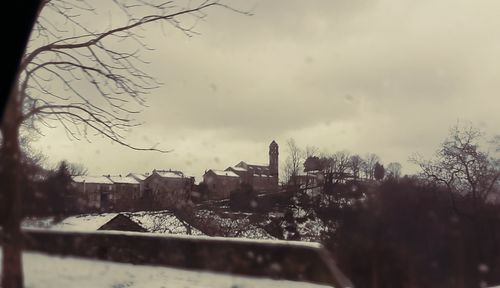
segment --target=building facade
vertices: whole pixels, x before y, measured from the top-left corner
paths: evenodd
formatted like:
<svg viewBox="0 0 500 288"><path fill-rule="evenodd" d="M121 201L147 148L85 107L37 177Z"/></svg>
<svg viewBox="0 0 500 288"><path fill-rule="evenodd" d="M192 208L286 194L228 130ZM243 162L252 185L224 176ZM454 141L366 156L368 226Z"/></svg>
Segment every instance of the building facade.
<svg viewBox="0 0 500 288"><path fill-rule="evenodd" d="M225 171L210 169L203 176L203 182L207 185L208 191L208 195L206 195L206 198L216 200L221 199L225 199L229 198L231 192L237 189L241 185L242 180L239 175L231 171Z"/></svg>
<svg viewBox="0 0 500 288"><path fill-rule="evenodd" d="M278 169L279 157L279 145L273 140L269 146L269 164L257 164L244 161L241 161L234 166L229 167L222 171L211 169L205 172L204 178L203 182L207 185L209 191L208 195L209 199L219 199L228 198L231 192L237 189L240 184L249 184L256 193L261 193L276 192L279 187Z"/></svg>
<svg viewBox="0 0 500 288"><path fill-rule="evenodd" d="M136 209L137 200L141 198L140 183L135 178L126 176L124 177L120 175L116 176L112 176L108 175L107 177L113 184L113 198L112 196L113 210L116 211L131 211Z"/></svg>
<svg viewBox="0 0 500 288"><path fill-rule="evenodd" d="M140 198L140 185L138 181L130 177L118 175L118 176L105 175L103 176L76 176L72 177L74 187L77 195L73 198L77 199L79 209L83 212L98 211L130 211L136 209L136 200Z"/></svg>
<svg viewBox="0 0 500 288"><path fill-rule="evenodd" d="M186 176L182 171L166 170L155 170L144 180L143 187L142 197L147 200L151 201L151 209L178 209L185 205L190 199L194 184L194 177Z"/></svg>
<svg viewBox="0 0 500 288"><path fill-rule="evenodd" d="M110 209L113 205L113 182L104 176L74 176L72 179L76 194L74 199L77 199L79 209L83 211L98 211Z"/></svg>

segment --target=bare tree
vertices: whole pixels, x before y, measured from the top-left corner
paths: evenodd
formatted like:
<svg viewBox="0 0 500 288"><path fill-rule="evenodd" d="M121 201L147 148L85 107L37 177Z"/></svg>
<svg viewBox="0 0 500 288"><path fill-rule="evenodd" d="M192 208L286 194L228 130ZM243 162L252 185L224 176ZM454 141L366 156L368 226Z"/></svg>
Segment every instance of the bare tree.
<svg viewBox="0 0 500 288"><path fill-rule="evenodd" d="M83 164L79 163L68 163L70 162L66 163L68 171L71 176L80 176L87 175L88 171L88 170Z"/></svg>
<svg viewBox="0 0 500 288"><path fill-rule="evenodd" d="M365 178L373 180L374 178L374 172L375 164L380 161L380 159L378 155L372 153L368 153L364 158L363 165L363 170Z"/></svg>
<svg viewBox="0 0 500 288"><path fill-rule="evenodd" d="M333 178L337 182L344 180L348 175L350 171L351 167L351 156L349 152L345 151L339 151L330 156L329 161L328 160L329 165L328 170L333 174Z"/></svg>
<svg viewBox="0 0 500 288"><path fill-rule="evenodd" d="M362 170L363 164L363 159L358 155L352 155L350 158L350 168L354 179L359 179L361 170Z"/></svg>
<svg viewBox="0 0 500 288"><path fill-rule="evenodd" d="M305 158L313 157L318 156L319 152L319 148L315 146L306 146L304 153L305 153Z"/></svg>
<svg viewBox="0 0 500 288"><path fill-rule="evenodd" d="M185 234L192 235L193 227L187 222L182 218L180 218L168 211L158 211L156 212L151 212L149 216L151 220L147 228L149 232L160 233L165 233L176 234L181 232L179 231L185 230Z"/></svg>
<svg viewBox="0 0 500 288"><path fill-rule="evenodd" d="M294 181L299 174L301 170L302 164L304 160L304 154L302 150L297 146L296 142L293 138L289 138L287 142L288 155L285 161L284 167L283 169L286 181L286 183L290 183L290 181ZM298 183L293 183L296 184Z"/></svg>
<svg viewBox="0 0 500 288"><path fill-rule="evenodd" d="M19 162L21 152L19 142L20 129L23 124L36 128L62 126L69 138L90 140L87 136L96 134L134 150L167 152L167 150L154 147L138 147L126 141L125 132L140 124L129 117L141 111L133 107L144 105L146 95L161 84L141 68L147 63L141 57L141 52L150 49L143 40L143 29L149 24L170 25L189 36L196 35L195 24L206 17L205 11L211 7L220 7L240 12L216 0L189 1L180 5L173 1L144 0L112 1L113 9L122 13L118 18L126 19L123 23L108 27L88 27L92 21L82 21L82 17L90 17L99 13L97 9L86 1L43 0L27 51L22 59L16 81L11 93L0 129L2 134L3 176L8 180L2 188L3 205L0 220L4 231L2 288L23 287L22 275L20 230L21 208L20 176L22 172Z"/></svg>
<svg viewBox="0 0 500 288"><path fill-rule="evenodd" d="M401 175L401 173L402 165L398 162L392 162L388 164L386 169L387 171L388 177L394 178L395 179L399 179Z"/></svg>
<svg viewBox="0 0 500 288"><path fill-rule="evenodd" d="M449 191L455 211L457 209L454 197L459 196L469 197L475 203L474 206L479 202L485 202L492 199L492 191L498 191L500 183L500 169L495 163L499 160L491 157L489 153L480 150L480 145L483 138L482 132L473 126L463 127L456 125L451 129L448 137L442 144L440 148L435 154L434 159L426 160L418 155L411 158L413 162L420 166L422 175L427 179L443 186Z"/></svg>

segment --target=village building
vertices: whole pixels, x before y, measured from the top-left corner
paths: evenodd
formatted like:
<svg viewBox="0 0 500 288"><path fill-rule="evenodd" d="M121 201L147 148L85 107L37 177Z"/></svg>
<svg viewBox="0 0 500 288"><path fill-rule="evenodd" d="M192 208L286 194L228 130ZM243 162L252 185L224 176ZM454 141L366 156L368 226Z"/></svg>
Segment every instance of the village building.
<svg viewBox="0 0 500 288"><path fill-rule="evenodd" d="M108 175L107 177L114 185L112 203L113 201L113 211L130 211L135 209L137 201L141 197L140 184L135 178L126 176L124 178L122 175L114 176Z"/></svg>
<svg viewBox="0 0 500 288"><path fill-rule="evenodd" d="M140 184L138 181L131 177L104 175L106 176L76 176L72 177L74 187L76 194L74 198L78 200L78 207L80 207L80 211L84 211L88 212L93 211L125 211L134 210L136 204L136 200L141 197Z"/></svg>
<svg viewBox="0 0 500 288"><path fill-rule="evenodd" d="M180 207L190 199L194 184L194 177L190 176L186 176L183 172L171 170L155 170L143 181L144 183L143 198L148 199L151 203L151 209L171 209Z"/></svg>
<svg viewBox="0 0 500 288"><path fill-rule="evenodd" d="M269 164L258 164L242 161L234 166L226 168L225 171L220 171L212 169L206 171L203 177L203 182L206 184L209 191L208 195L209 199L217 199L228 198L231 192L235 190L242 183L252 186L254 191L258 193L263 193L276 192L278 189L278 185L279 179L278 175L279 147L277 143L273 140L269 146Z"/></svg>
<svg viewBox="0 0 500 288"><path fill-rule="evenodd" d="M22 223L22 228L40 228L53 230L90 232L100 230L128 231L141 232L149 232L136 217L132 217L130 213L104 213L102 214L89 214L77 215L57 220L53 217L39 218L25 218Z"/></svg>
<svg viewBox="0 0 500 288"><path fill-rule="evenodd" d="M130 173L125 176L130 177L134 179L138 182L140 187L141 195L142 197L142 193L144 190L144 180L151 174L149 173Z"/></svg>
<svg viewBox="0 0 500 288"><path fill-rule="evenodd" d="M209 199L224 199L229 198L231 192L235 190L239 187L242 182L242 178L237 174L232 171L225 171L210 169L203 176L203 182L207 185L208 191L208 195L205 196Z"/></svg>
<svg viewBox="0 0 500 288"><path fill-rule="evenodd" d="M72 179L76 194L77 194L75 198L78 200L78 205L82 211L95 211L106 210L110 208L112 204L113 190L114 189L113 182L108 178L104 176L74 176Z"/></svg>
<svg viewBox="0 0 500 288"><path fill-rule="evenodd" d="M147 232L147 230L138 223L131 218L130 216L119 213L108 221L99 227L97 230L105 230L122 231L143 232Z"/></svg>

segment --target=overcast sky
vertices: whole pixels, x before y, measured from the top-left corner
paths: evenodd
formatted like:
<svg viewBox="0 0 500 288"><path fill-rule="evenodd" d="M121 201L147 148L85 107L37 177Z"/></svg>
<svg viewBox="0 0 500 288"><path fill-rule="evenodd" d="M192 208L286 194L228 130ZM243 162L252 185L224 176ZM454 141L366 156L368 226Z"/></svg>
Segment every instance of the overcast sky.
<svg viewBox="0 0 500 288"><path fill-rule="evenodd" d="M95 136L91 143L67 140L62 129L51 129L34 144L47 156L51 164L63 159L86 165L90 174L125 174L129 172L147 172L153 169L179 169L196 176L198 181L206 168L223 169L240 161L267 162L268 145L274 139L280 144L281 160L286 157L285 141L292 136L300 146L313 145L326 152L342 150L363 154L369 152L378 154L386 164L393 161L401 162L405 173L411 173L415 169L406 161L415 151L429 156L444 139L449 128L459 120L473 122L491 135L500 133L500 1L432 0L409 1L397 0L335 0L315 1L267 0L234 2L232 6L253 11L254 16L245 16L222 9L210 9L206 20L197 24L197 29L201 34L190 38L172 28L165 30L153 25L144 32L146 42L156 50L143 54L151 62L147 71L165 84L148 97L148 105L137 118L145 123L128 135L129 143L146 147L159 143L159 148L174 149L172 153L136 152ZM102 19L93 21L109 23L109 15L103 12Z"/></svg>

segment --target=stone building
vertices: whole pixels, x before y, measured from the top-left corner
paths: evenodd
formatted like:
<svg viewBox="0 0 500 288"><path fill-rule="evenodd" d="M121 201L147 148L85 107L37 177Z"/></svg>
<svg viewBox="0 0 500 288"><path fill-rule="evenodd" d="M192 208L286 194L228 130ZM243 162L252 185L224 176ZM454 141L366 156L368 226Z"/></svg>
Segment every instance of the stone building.
<svg viewBox="0 0 500 288"><path fill-rule="evenodd" d="M130 177L134 179L138 182L140 187L141 195L142 197L142 193L144 190L144 181L148 176L149 178L150 173L130 173L126 175L128 176L126 177Z"/></svg>
<svg viewBox="0 0 500 288"><path fill-rule="evenodd" d="M75 198L78 200L78 206L81 211L97 211L111 209L113 198L113 182L108 178L104 176L74 176L72 178L74 187L77 194Z"/></svg>
<svg viewBox="0 0 500 288"><path fill-rule="evenodd" d="M155 209L167 209L180 208L187 201L189 201L194 184L194 177L186 176L182 171L166 170L155 170L144 180L143 187L143 198L149 199L151 202L150 208Z"/></svg>
<svg viewBox="0 0 500 288"><path fill-rule="evenodd" d="M113 207L113 211L131 211L136 209L136 205L137 201L141 197L140 184L135 178L126 176L124 177L120 175L114 176L108 175L107 177L113 184L113 195L112 199Z"/></svg>
<svg viewBox="0 0 500 288"><path fill-rule="evenodd" d="M131 177L105 175L103 176L76 176L72 177L74 187L77 195L75 195L77 200L79 209L83 212L94 211L126 211L135 210L136 200L140 198L140 185L138 181Z"/></svg>
<svg viewBox="0 0 500 288"><path fill-rule="evenodd" d="M231 171L225 171L210 169L203 176L203 182L207 185L208 191L207 199L222 199L229 198L231 192L238 188L242 180L239 175Z"/></svg>
<svg viewBox="0 0 500 288"><path fill-rule="evenodd" d="M258 164L242 161L234 166L226 168L225 171L220 171L211 169L207 171L203 177L203 181L207 186L209 190L209 198L214 199L228 198L231 191L235 190L239 184L243 183L251 185L254 191L259 193L274 192L278 190L278 173L279 169L278 165L279 159L279 145L273 140L269 146L269 164ZM227 175L223 172L232 172Z"/></svg>

